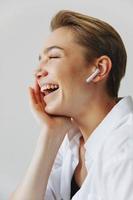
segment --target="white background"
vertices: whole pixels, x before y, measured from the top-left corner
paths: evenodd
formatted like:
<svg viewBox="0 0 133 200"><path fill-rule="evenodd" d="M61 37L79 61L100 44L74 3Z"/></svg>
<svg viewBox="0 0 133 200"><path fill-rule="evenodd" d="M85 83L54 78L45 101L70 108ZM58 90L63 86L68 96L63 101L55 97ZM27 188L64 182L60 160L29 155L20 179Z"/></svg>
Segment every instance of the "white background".
<svg viewBox="0 0 133 200"><path fill-rule="evenodd" d="M127 69L125 78L122 80L120 89L119 96L124 96L129 95L133 96L132 82L133 66L132 56L133 47L132 49L133 41L133 25L132 21L133 17L133 4L131 0L99 0L101 1L95 0L58 0L54 1L38 0L0 0L0 200L7 200L10 192L15 189L16 186L20 181L24 175L27 168L31 160L36 144L37 139L40 131L40 127L36 123L30 111L29 106L27 90L27 87L33 84L33 70L37 67L38 61L38 55L44 43L45 39L49 33L49 23L53 15L60 9L68 9L81 12L102 19L106 21L116 28L116 29L120 34L126 46L128 57Z"/></svg>

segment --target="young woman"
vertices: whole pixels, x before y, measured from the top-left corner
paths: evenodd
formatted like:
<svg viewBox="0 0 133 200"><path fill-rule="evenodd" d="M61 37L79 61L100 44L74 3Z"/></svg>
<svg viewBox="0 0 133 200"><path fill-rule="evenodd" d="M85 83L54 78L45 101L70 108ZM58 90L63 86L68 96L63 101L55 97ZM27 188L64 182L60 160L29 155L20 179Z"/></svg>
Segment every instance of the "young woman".
<svg viewBox="0 0 133 200"><path fill-rule="evenodd" d="M11 196L10 200L70 200L133 200L133 194L133 102L131 96L122 97L118 97L118 92L121 80L125 73L127 56L124 45L120 36L113 27L101 20L72 11L62 10L55 15L51 22L51 26L52 32L46 40L42 51L39 57L40 62L35 74L35 86L29 88L29 98L30 106L35 117L40 122L41 128L41 132L38 139L36 149L30 165L24 178L17 188Z"/></svg>

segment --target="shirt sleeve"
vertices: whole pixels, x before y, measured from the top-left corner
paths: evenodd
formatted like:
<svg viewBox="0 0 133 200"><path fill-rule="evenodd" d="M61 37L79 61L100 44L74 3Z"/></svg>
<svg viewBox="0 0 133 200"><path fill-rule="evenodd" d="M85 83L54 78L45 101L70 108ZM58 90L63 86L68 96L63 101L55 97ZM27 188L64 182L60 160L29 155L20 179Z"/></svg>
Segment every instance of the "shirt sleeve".
<svg viewBox="0 0 133 200"><path fill-rule="evenodd" d="M46 192L44 198L44 200L57 200L61 199L60 196L60 186L61 178L61 174L63 159L63 155L64 147L66 142L66 138L64 138L64 140L61 146L60 147L54 162L50 175L48 181Z"/></svg>
<svg viewBox="0 0 133 200"><path fill-rule="evenodd" d="M116 163L117 164L111 165L109 170L106 174L104 182L105 182L104 187L105 185L105 197L106 195L105 199L110 200L119 200L117 199L124 200L133 200L133 159L128 159L130 160L124 159L126 160L121 160Z"/></svg>

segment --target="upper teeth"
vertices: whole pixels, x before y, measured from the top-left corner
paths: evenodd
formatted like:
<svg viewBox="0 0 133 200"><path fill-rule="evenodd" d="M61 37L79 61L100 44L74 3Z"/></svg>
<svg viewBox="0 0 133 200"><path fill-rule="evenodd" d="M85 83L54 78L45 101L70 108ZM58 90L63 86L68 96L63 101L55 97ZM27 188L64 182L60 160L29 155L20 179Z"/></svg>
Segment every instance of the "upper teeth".
<svg viewBox="0 0 133 200"><path fill-rule="evenodd" d="M52 89L57 89L59 86L56 84L46 84L41 87L41 92L45 91L43 90Z"/></svg>

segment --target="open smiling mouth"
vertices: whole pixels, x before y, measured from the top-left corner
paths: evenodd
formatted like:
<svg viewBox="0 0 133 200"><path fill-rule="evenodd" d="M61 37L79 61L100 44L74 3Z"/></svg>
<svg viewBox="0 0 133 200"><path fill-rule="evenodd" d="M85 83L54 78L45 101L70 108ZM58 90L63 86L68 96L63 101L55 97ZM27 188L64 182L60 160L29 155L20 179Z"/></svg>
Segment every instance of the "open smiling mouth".
<svg viewBox="0 0 133 200"><path fill-rule="evenodd" d="M53 93L59 89L59 85L55 84L57 85L53 84L47 84L41 87L41 92L42 92L44 96L46 96L52 93Z"/></svg>

